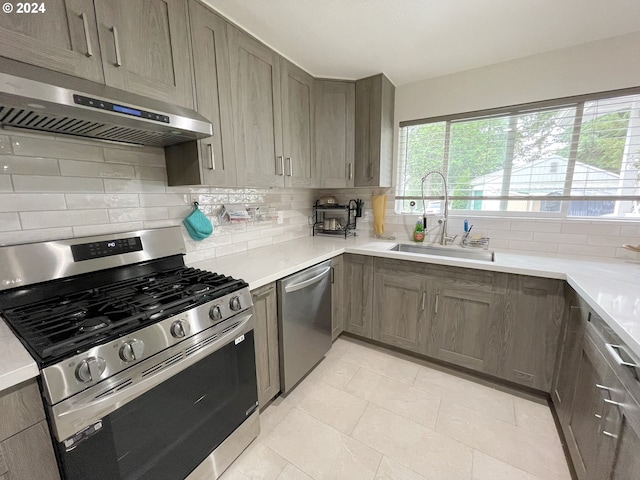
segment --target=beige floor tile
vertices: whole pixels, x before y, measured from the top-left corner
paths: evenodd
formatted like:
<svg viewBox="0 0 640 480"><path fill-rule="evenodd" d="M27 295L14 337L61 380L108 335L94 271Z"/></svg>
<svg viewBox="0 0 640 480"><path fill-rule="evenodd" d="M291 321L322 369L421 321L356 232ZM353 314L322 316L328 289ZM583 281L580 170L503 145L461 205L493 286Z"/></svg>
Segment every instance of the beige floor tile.
<svg viewBox="0 0 640 480"><path fill-rule="evenodd" d="M545 478L551 478L555 480L569 479L569 473L562 449L557 442L550 442L548 438L531 432L475 411L462 405L443 402L440 408L436 427L436 431L527 472Z"/></svg>
<svg viewBox="0 0 640 480"><path fill-rule="evenodd" d="M456 403L464 405L478 412L486 414L503 421L515 425L514 403L513 402L514 396L496 389L486 386L431 368L421 366L413 383L414 387L436 395L441 395L443 403Z"/></svg>
<svg viewBox="0 0 640 480"><path fill-rule="evenodd" d="M326 358L316 366L314 370L309 374L308 378L314 380L319 380L338 388L343 389L349 382L352 379L359 367L353 364L345 362L339 359Z"/></svg>
<svg viewBox="0 0 640 480"><path fill-rule="evenodd" d="M545 436L554 441L559 443L560 441L553 417L549 408L547 405L540 404L524 399L515 397L514 400L515 413L517 426L526 430Z"/></svg>
<svg viewBox="0 0 640 480"><path fill-rule="evenodd" d="M367 406L367 401L353 395L323 382L314 382L309 389L306 390L305 395L299 402L298 406L315 418L344 433L350 434Z"/></svg>
<svg viewBox="0 0 640 480"><path fill-rule="evenodd" d="M265 410L260 413L260 426L261 436L264 436L272 431L275 427L291 410L298 403L293 399L288 399L282 396L279 396L270 403Z"/></svg>
<svg viewBox="0 0 640 480"><path fill-rule="evenodd" d="M288 463L282 472L277 478L277 480L314 480L314 479L293 465Z"/></svg>
<svg viewBox="0 0 640 480"><path fill-rule="evenodd" d="M388 457L413 471L418 472L429 480L470 480L472 468L472 449L435 431L380 407L370 404L365 411L354 431L353 437L379 451Z"/></svg>
<svg viewBox="0 0 640 480"><path fill-rule="evenodd" d="M232 465L225 472L218 480L276 480L287 464L286 460L259 441L254 441Z"/></svg>
<svg viewBox="0 0 640 480"><path fill-rule="evenodd" d="M421 476L387 457L383 456L377 473L374 480L425 480L425 477Z"/></svg>
<svg viewBox="0 0 640 480"><path fill-rule="evenodd" d="M295 408L282 420L268 436L263 439L264 443L288 461L317 480L336 480L340 479L359 480L373 480L382 456L373 449L314 418L299 408Z"/></svg>
<svg viewBox="0 0 640 480"><path fill-rule="evenodd" d="M356 344L353 344L350 349L341 356L341 360L366 369L409 385L412 384L418 371L419 366L412 362L392 356L388 354Z"/></svg>
<svg viewBox="0 0 640 480"><path fill-rule="evenodd" d="M335 360L339 359L344 353L350 349L353 343L343 338L339 338L334 341L330 350L325 356L325 358Z"/></svg>
<svg viewBox="0 0 640 480"><path fill-rule="evenodd" d="M440 400L439 396L430 393L367 370L361 368L345 388L346 391L416 422L431 428L435 427Z"/></svg>
<svg viewBox="0 0 640 480"><path fill-rule="evenodd" d="M473 480L540 480L538 477L526 472L476 450L474 450L473 467Z"/></svg>

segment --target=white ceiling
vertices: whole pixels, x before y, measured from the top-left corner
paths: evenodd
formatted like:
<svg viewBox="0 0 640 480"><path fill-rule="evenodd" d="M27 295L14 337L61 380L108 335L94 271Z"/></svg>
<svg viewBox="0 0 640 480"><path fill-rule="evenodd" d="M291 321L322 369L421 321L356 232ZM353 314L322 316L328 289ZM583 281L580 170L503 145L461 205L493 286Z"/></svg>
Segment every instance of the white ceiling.
<svg viewBox="0 0 640 480"><path fill-rule="evenodd" d="M636 0L202 0L219 12L315 76L348 79L356 79L383 72L398 86L403 84L620 35L640 30L640 1Z"/></svg>

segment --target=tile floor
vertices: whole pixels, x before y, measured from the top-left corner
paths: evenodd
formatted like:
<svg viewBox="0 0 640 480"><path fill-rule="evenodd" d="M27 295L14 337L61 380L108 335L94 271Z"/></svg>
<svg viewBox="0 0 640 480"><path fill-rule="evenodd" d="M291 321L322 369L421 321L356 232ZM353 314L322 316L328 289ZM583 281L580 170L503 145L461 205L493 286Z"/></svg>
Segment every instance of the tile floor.
<svg viewBox="0 0 640 480"><path fill-rule="evenodd" d="M261 434L220 479L225 480L566 480L571 479L549 407L434 368L412 359L350 339L340 337L325 358L288 396L278 398L261 413Z"/></svg>

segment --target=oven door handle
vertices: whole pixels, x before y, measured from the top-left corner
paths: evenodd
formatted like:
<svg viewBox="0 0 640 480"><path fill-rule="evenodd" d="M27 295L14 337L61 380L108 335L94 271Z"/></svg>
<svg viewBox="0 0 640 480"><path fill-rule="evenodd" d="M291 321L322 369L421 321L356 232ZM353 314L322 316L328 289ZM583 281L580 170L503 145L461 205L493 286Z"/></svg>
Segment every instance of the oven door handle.
<svg viewBox="0 0 640 480"><path fill-rule="evenodd" d="M54 433L57 439L61 442L111 413L120 407L140 396L154 387L212 353L233 342L240 343L240 338L253 329L253 309L249 309L248 313L238 319L234 319L238 324L233 328L225 332L223 328L219 337L210 343L204 345L199 350L164 368L160 368L155 372L144 377L140 376L158 361L157 356L152 357L113 377L109 385L103 385L99 384L51 407ZM208 329L175 346L164 351L159 354L170 358L193 347L215 333ZM121 383L126 383L129 378L132 383L116 391L101 398L95 398L103 392Z"/></svg>

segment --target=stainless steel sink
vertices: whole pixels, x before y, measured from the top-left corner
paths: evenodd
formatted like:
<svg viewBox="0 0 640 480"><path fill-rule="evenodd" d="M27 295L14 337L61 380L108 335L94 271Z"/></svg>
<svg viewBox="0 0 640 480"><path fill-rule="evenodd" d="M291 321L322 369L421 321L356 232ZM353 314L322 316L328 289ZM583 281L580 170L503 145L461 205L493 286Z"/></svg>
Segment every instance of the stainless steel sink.
<svg viewBox="0 0 640 480"><path fill-rule="evenodd" d="M453 246L414 245L410 244L397 244L389 250L402 252L441 256L478 260L493 262L495 254L493 250L489 250L470 248L465 248Z"/></svg>

